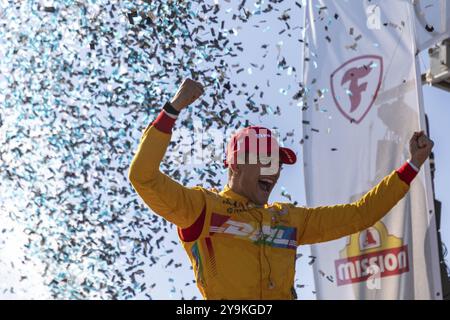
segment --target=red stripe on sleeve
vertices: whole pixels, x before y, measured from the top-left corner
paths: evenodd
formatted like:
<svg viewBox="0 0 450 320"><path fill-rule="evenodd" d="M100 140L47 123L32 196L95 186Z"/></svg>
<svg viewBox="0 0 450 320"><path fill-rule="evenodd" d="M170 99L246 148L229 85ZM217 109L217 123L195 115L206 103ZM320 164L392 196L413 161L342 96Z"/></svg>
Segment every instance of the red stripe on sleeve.
<svg viewBox="0 0 450 320"><path fill-rule="evenodd" d="M173 118L169 116L162 110L152 124L152 126L153 126L162 132L169 134L173 133L172 132L172 129L176 120L176 119Z"/></svg>
<svg viewBox="0 0 450 320"><path fill-rule="evenodd" d="M401 167L396 170L396 171L400 178L402 180L409 185L416 176L418 172L413 169L409 164L408 162L405 162Z"/></svg>
<svg viewBox="0 0 450 320"><path fill-rule="evenodd" d="M200 236L202 232L206 214L206 205L203 209L201 214L193 224L187 228L182 229L178 227L178 233L181 239L185 242L191 242L197 240Z"/></svg>

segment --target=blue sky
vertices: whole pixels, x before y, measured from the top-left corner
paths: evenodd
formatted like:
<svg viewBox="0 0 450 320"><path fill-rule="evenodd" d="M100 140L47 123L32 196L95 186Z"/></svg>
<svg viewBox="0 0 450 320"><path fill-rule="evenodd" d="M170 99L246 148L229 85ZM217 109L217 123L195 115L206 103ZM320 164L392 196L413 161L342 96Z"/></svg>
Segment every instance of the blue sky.
<svg viewBox="0 0 450 320"><path fill-rule="evenodd" d="M450 243L450 184L450 143L447 138L450 137L450 129L449 125L450 117L450 109L449 105L450 97L450 93L441 89L427 85L423 85L424 106L425 112L428 116L429 124L430 136L435 143L433 151L435 158L435 165L436 169L434 183L436 199L442 202L441 223L441 234L443 243L448 246ZM429 59L427 51L423 51L419 57L419 62L422 74L427 72L429 68Z"/></svg>
<svg viewBox="0 0 450 320"><path fill-rule="evenodd" d="M425 86L423 88L424 96L425 110L429 118L430 134L435 143L434 151L436 168L434 185L435 183L435 188L436 198L442 202L442 206L441 229L442 239L445 244L450 244L450 173L450 145L449 141L450 133L450 108L449 104L450 98L450 93L444 91L433 87Z"/></svg>

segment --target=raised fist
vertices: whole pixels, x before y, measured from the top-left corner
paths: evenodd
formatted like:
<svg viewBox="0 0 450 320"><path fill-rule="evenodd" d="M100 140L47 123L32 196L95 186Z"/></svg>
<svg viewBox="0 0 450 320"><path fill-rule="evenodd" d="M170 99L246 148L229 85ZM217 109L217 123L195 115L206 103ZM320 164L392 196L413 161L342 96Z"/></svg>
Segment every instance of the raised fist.
<svg viewBox="0 0 450 320"><path fill-rule="evenodd" d="M409 143L410 147L411 161L418 169L423 164L430 155L433 147L434 146L434 142L426 136L424 132L420 131L421 132L416 132L415 131Z"/></svg>
<svg viewBox="0 0 450 320"><path fill-rule="evenodd" d="M202 84L193 80L188 78L183 81L175 95L171 101L172 106L177 110L180 111L188 106L195 101L204 93L204 89Z"/></svg>

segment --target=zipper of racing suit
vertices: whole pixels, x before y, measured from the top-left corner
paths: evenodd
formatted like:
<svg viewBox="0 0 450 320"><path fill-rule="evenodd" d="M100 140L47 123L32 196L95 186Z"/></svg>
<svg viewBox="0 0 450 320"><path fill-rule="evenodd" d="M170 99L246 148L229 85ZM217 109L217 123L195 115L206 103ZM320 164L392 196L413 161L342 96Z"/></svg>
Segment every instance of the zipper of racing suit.
<svg viewBox="0 0 450 320"><path fill-rule="evenodd" d="M266 252L266 243L262 226L263 226L263 214L258 210L257 209L258 214L260 217L260 219L256 218L249 210L249 212L256 221L258 222L259 226L259 241L263 240L262 241L262 250L260 245L260 249L259 251L260 271L260 299L263 299L263 274L261 256L261 249L269 268L269 273L268 277L270 289L274 288L273 287L273 282L271 277L271 273L272 271L270 262Z"/></svg>
<svg viewBox="0 0 450 320"><path fill-rule="evenodd" d="M262 246L258 245L259 249L258 253L260 272L260 282L259 280L260 286L260 298L262 301L263 296L262 292L263 280L263 274L261 256L261 247ZM262 230L262 218L260 214L260 219L258 219L251 211L255 208L253 207L247 209L249 214L255 219L259 226L258 242L261 238Z"/></svg>

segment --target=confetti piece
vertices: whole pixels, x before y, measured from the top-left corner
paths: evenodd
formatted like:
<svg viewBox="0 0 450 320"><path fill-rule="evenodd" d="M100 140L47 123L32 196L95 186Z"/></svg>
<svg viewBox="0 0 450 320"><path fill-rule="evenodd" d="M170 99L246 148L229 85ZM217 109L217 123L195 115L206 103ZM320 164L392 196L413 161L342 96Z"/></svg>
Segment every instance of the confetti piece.
<svg viewBox="0 0 450 320"><path fill-rule="evenodd" d="M436 31L435 30L434 26L430 25L427 24L425 27L426 31L431 33L432 32Z"/></svg>

